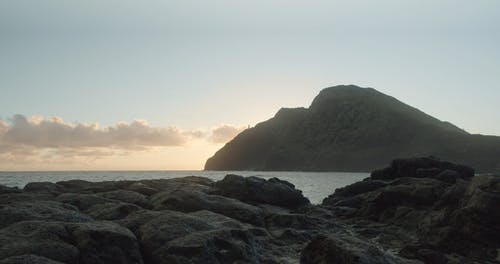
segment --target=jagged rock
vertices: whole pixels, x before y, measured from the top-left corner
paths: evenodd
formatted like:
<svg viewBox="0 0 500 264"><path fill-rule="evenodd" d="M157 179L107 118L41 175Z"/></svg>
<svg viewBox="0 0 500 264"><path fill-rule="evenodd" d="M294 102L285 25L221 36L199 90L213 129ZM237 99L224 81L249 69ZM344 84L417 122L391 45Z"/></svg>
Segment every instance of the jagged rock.
<svg viewBox="0 0 500 264"><path fill-rule="evenodd" d="M234 198L247 203L258 204L270 204L290 208L294 208L305 205L310 204L308 199L303 196L301 191L296 189L294 185L286 181L283 181L276 178L272 178L268 180L256 177L245 177L229 174L222 180L215 183L215 189L214 193L228 197Z"/></svg>

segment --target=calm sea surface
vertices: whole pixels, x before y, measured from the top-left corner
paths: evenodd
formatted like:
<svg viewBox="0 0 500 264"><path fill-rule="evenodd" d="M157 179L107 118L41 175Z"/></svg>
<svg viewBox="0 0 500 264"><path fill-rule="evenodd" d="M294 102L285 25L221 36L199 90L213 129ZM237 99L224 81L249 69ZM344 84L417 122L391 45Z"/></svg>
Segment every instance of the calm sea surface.
<svg viewBox="0 0 500 264"><path fill-rule="evenodd" d="M339 188L363 179L370 175L366 173L323 172L272 172L268 171L264 172L252 171L57 171L55 172L0 172L0 184L13 187L16 186L21 188L29 182L37 182L44 181L53 182L76 179L91 181L141 180L142 179L167 179L188 176L201 176L216 180L220 180L227 174L231 173L244 176L258 176L266 179L276 177L290 182L295 185L298 189L302 190L304 195L309 198L312 203L321 203L322 199L333 193L336 188Z"/></svg>

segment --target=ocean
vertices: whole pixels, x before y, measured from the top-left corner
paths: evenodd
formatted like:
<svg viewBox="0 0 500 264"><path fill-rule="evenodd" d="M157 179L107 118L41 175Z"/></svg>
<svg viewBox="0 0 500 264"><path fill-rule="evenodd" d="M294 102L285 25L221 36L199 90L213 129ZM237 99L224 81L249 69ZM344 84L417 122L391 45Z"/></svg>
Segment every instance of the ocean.
<svg viewBox="0 0 500 264"><path fill-rule="evenodd" d="M274 177L291 182L298 189L302 190L303 193L312 203L317 204L329 195L333 193L335 189L345 186L368 177L369 173L329 172L283 172L267 171L263 172L259 171L198 171L193 171L55 171L51 172L47 171L39 172L0 172L0 184L12 187L16 186L22 189L28 182L53 182L77 179L95 182L100 181L134 180L151 179L167 179L188 176L201 176L209 178L216 181L221 179L228 174L235 174L245 176L256 176L268 179Z"/></svg>

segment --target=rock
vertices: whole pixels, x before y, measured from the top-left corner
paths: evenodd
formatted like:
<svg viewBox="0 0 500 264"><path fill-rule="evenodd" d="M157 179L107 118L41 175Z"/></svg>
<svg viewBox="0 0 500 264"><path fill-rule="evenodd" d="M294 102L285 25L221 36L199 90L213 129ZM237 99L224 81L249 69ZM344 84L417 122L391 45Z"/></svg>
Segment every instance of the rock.
<svg viewBox="0 0 500 264"><path fill-rule="evenodd" d="M81 210L85 210L97 204L111 203L115 202L117 202L110 199L105 198L92 194L67 193L64 193L56 197L56 200L60 202L70 204L77 207Z"/></svg>
<svg viewBox="0 0 500 264"><path fill-rule="evenodd" d="M232 218L206 210L200 210L202 211L198 211L192 212L187 215L192 216L193 216L204 221L209 224L215 228L219 228L222 229L226 228L233 229L242 229L250 227Z"/></svg>
<svg viewBox="0 0 500 264"><path fill-rule="evenodd" d="M56 183L34 183L26 185L23 190L9 189L0 195L0 263L261 263L397 263L497 263L499 258L500 238L500 177L493 175L473 175L467 167L433 159L396 160L385 170L373 173L372 177L337 190L319 205L311 205L291 183L275 179L268 180L230 175L216 183L208 179L199 177L187 177L176 179L106 182L71 181Z"/></svg>
<svg viewBox="0 0 500 264"><path fill-rule="evenodd" d="M258 242L251 233L246 230L234 229L223 229L221 230L215 230L193 233L169 242L163 250L159 254L166 262L155 262L158 263L259 263L260 254L259 250L261 247Z"/></svg>
<svg viewBox="0 0 500 264"><path fill-rule="evenodd" d="M19 192L21 193L13 192L15 193L10 193L0 194L0 204L8 204L16 202L34 202L41 201L54 200L54 196L51 194L41 193L37 193Z"/></svg>
<svg viewBox="0 0 500 264"><path fill-rule="evenodd" d="M100 220L116 220L121 219L126 217L133 212L141 210L141 207L133 204L118 202L120 203L111 203L97 204L85 210L85 214L86 213L91 216L95 219Z"/></svg>
<svg viewBox="0 0 500 264"><path fill-rule="evenodd" d="M92 182L81 180L71 180L67 181L60 181L55 184L64 190L64 192L71 193L76 193L87 194L105 192L113 191L119 189L124 189L132 183L132 181L110 181L96 182Z"/></svg>
<svg viewBox="0 0 500 264"><path fill-rule="evenodd" d="M79 263L83 264L116 263L134 263L139 264L143 262L138 241L135 236L131 231L112 222L91 222L85 223L68 224L67 229L71 234L76 247L80 250Z"/></svg>
<svg viewBox="0 0 500 264"><path fill-rule="evenodd" d="M63 264L62 262L51 260L51 259L40 256L28 254L29 255L24 255L9 257L2 260L0 260L0 264Z"/></svg>
<svg viewBox="0 0 500 264"><path fill-rule="evenodd" d="M148 196L152 195L160 191L160 190L157 189L140 182L137 182L132 184L127 187L127 190L132 191Z"/></svg>
<svg viewBox="0 0 500 264"><path fill-rule="evenodd" d="M469 179L474 176L474 169L463 165L454 164L449 162L439 160L432 157L426 158L400 159L394 160L391 164L391 166L381 170L372 171L371 178L374 180L389 180L401 177L431 177L440 173L446 170L454 171L459 174L462 179Z"/></svg>
<svg viewBox="0 0 500 264"><path fill-rule="evenodd" d="M442 260L451 261L447 254L454 254L453 260L458 258L458 262L493 262L497 259L500 246L500 214L498 209L500 204L500 177L492 175L477 175L473 177L473 170L464 166L429 158L419 158L404 160L395 160L389 168L374 172L370 178L339 190L324 201L324 205L328 206L346 224L353 226L362 233L364 228L375 223L385 224L378 228L377 240L392 249L399 248L405 257L419 259L427 263L447 263ZM376 188L370 186L378 181L385 182ZM403 233L408 239L399 238ZM346 205L350 210L345 210Z"/></svg>
<svg viewBox="0 0 500 264"><path fill-rule="evenodd" d="M0 184L0 194L16 193L20 193L22 191L19 188L15 187L11 187L5 186Z"/></svg>
<svg viewBox="0 0 500 264"><path fill-rule="evenodd" d="M172 191L180 189L188 191L197 191L206 192L212 188L213 181L207 178L194 176L190 176L186 177L177 178L169 179L163 179L143 180L139 182L153 188L157 189L161 191Z"/></svg>
<svg viewBox="0 0 500 264"><path fill-rule="evenodd" d="M164 211L141 210L140 210L129 213L125 218L123 218L113 221L120 225L125 227L133 232L133 233L137 235L137 230L143 225L156 218L164 213Z"/></svg>
<svg viewBox="0 0 500 264"><path fill-rule="evenodd" d="M371 180L363 180L341 188L336 189L333 195L331 195L324 199L322 203L324 205L332 205L339 201L339 198L351 197L360 194L367 193L386 186L388 184L382 181L376 180Z"/></svg>
<svg viewBox="0 0 500 264"><path fill-rule="evenodd" d="M217 195L211 195L197 191L192 191L179 190L171 192L161 192L156 194L151 197L151 201L155 210L172 210L184 212L192 212L200 210L206 210L221 214L238 220L243 222L252 224L258 226L263 226L264 223L262 211L260 208L244 203L238 200Z"/></svg>
<svg viewBox="0 0 500 264"><path fill-rule="evenodd" d="M293 184L274 178L267 180L253 176L249 177L245 177L229 174L222 180L215 183L215 190L213 193L237 199L244 202L254 204L262 204L262 203L280 206L288 208L296 208L305 205L310 204L308 199L303 196L301 191L297 190Z"/></svg>
<svg viewBox="0 0 500 264"><path fill-rule="evenodd" d="M421 262L405 260L395 256L388 252L382 251L374 245L350 236L349 236L339 234L326 237L319 237L313 240L303 249L301 254L300 263L304 264L331 263L354 264L389 264L412 263L421 263Z"/></svg>
<svg viewBox="0 0 500 264"><path fill-rule="evenodd" d="M29 192L47 193L50 194L59 194L63 191L61 187L58 185L54 183L48 182L32 182L30 183L26 184L22 191Z"/></svg>
<svg viewBox="0 0 500 264"><path fill-rule="evenodd" d="M149 218L149 214L145 211L147 219L141 218L144 222L136 231L137 236L140 240L146 262L155 263L165 263L161 254L163 248L168 242L177 238L185 236L192 233L214 229L208 222L200 218L188 215L181 212L167 211L163 211L153 218ZM134 217L138 220L138 216L137 213Z"/></svg>
<svg viewBox="0 0 500 264"><path fill-rule="evenodd" d="M10 257L16 256L33 254L65 263L78 263L79 250L74 246L69 243L72 239L70 234L62 224L57 222L37 221L23 221L9 226L0 230L0 260Z"/></svg>
<svg viewBox="0 0 500 264"><path fill-rule="evenodd" d="M2 228L18 222L32 220L62 221L67 222L85 222L92 221L92 218L78 211L78 209L73 206L52 201L40 201L38 202L16 202L6 205L0 205L0 228Z"/></svg>
<svg viewBox="0 0 500 264"><path fill-rule="evenodd" d="M127 203L134 204L140 207L147 208L145 209L151 208L151 205L147 198L143 195L139 193L133 191L123 190L116 190L114 191L104 192L96 194L97 196L102 197L108 199L120 201Z"/></svg>

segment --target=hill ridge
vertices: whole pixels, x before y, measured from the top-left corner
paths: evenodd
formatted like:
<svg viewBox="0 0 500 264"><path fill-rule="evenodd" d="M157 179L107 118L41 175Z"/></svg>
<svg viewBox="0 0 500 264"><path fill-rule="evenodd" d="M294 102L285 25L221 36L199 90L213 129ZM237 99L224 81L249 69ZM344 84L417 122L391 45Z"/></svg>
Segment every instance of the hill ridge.
<svg viewBox="0 0 500 264"><path fill-rule="evenodd" d="M392 159L419 156L435 156L455 162L468 164L483 172L500 171L500 162L496 157L500 157L500 137L473 135L448 122L437 119L416 108L406 104L373 88L363 88L353 85L340 85L323 89L313 100L309 108L282 108L270 119L242 132L206 161L205 170L293 170L316 171L370 171L386 164Z"/></svg>

